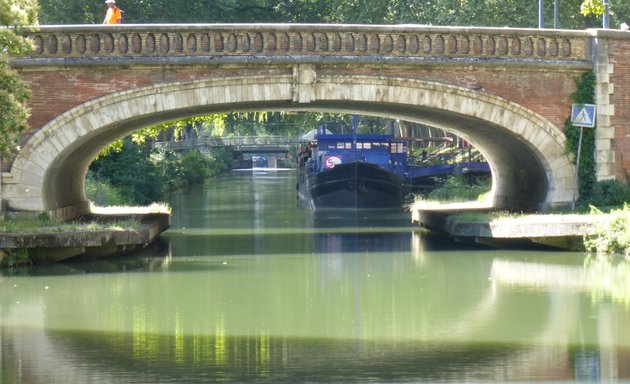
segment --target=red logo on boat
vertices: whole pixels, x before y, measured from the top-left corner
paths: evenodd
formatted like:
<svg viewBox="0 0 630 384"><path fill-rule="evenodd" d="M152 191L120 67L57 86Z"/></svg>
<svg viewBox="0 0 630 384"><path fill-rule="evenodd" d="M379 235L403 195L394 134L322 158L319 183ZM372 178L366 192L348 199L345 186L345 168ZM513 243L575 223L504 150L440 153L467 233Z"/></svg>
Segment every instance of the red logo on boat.
<svg viewBox="0 0 630 384"><path fill-rule="evenodd" d="M337 164L341 164L342 162L341 157L339 156L329 156L325 157L325 167L328 169L334 168Z"/></svg>

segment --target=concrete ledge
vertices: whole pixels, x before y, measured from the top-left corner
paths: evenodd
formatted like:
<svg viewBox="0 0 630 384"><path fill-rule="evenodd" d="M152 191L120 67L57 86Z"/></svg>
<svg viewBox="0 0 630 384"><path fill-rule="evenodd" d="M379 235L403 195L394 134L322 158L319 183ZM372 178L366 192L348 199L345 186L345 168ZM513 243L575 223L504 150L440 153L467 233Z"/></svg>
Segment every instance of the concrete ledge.
<svg viewBox="0 0 630 384"><path fill-rule="evenodd" d="M497 218L487 221L463 221L456 218L456 214L470 211L489 212L492 208L476 205L457 204L451 207L447 205L440 207L423 208L415 207L412 212L412 221L432 230L443 232L460 242L471 242L500 248L530 244L540 244L557 248L572 250L581 250L584 236L594 232L598 223L606 218L601 215L587 215L569 214L565 215L539 214L533 214L520 217L513 217Z"/></svg>
<svg viewBox="0 0 630 384"><path fill-rule="evenodd" d="M595 216L585 215L534 215L521 218L503 218L495 219L489 222L464 222L451 217L446 220L444 229L448 232L456 236L467 236L497 238L505 239L520 238L532 238L578 236L582 237L592 232L593 228L593 223L598 220Z"/></svg>
<svg viewBox="0 0 630 384"><path fill-rule="evenodd" d="M82 219L87 222L94 221L104 223L135 218L139 220L141 224L137 229L113 229L89 231L89 230L62 232L23 233L10 233L0 234L0 249L9 253L13 250L20 249L28 249L30 253L41 259L56 262L76 256L103 257L145 247L152 242L164 231L170 226L170 213L152 213L122 214L92 214Z"/></svg>

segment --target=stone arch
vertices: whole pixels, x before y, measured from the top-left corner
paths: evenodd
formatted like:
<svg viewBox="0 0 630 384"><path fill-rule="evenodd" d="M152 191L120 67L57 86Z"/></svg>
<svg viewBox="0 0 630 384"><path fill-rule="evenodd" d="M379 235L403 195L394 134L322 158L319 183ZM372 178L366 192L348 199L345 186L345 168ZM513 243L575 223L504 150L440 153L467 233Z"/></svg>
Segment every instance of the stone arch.
<svg viewBox="0 0 630 384"><path fill-rule="evenodd" d="M109 143L134 131L157 123L199 114L241 110L272 110L327 111L371 114L425 123L456 133L478 148L490 163L493 175L493 193L495 207L528 210L543 210L549 207L569 204L573 200L574 169L564 149L565 136L558 128L539 115L521 106L491 94L438 83L400 78L324 76L314 77L303 83L294 75L228 78L219 80L201 80L158 85L116 93L84 103L56 117L33 135L16 157L11 170L9 193L5 194L10 210L47 211L58 217L71 217L87 212L90 208L83 192L85 175L92 159Z"/></svg>

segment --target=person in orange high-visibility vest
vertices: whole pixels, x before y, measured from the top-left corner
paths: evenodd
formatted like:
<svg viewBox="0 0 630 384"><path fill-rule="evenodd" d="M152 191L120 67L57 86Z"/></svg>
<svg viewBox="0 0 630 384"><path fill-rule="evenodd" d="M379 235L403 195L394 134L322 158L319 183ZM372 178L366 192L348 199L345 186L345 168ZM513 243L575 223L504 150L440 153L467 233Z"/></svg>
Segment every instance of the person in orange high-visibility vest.
<svg viewBox="0 0 630 384"><path fill-rule="evenodd" d="M115 0L106 0L105 2L108 7L106 15L103 24L121 24L124 16L124 12L119 8L115 4Z"/></svg>

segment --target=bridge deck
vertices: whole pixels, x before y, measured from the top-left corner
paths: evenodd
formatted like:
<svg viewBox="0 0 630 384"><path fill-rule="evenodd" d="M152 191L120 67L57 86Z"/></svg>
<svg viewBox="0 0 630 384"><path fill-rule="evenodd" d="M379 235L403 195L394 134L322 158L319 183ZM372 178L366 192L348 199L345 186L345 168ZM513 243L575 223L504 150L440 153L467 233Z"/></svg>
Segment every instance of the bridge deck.
<svg viewBox="0 0 630 384"><path fill-rule="evenodd" d="M239 137L202 137L197 139L176 141L160 142L156 142L153 146L169 148L176 151L184 151L193 149L212 148L229 148L237 152L250 153L280 153L287 152L298 144L297 139L281 136L269 136L265 137L251 136L241 136Z"/></svg>

